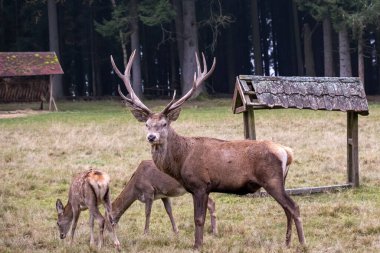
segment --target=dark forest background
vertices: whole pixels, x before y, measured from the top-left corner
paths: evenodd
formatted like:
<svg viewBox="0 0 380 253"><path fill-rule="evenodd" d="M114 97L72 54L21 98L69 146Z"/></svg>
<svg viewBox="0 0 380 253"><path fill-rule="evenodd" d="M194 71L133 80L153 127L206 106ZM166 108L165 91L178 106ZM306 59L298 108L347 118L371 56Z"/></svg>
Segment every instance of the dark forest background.
<svg viewBox="0 0 380 253"><path fill-rule="evenodd" d="M112 54L120 70L133 49L137 49L138 56L132 70L133 85L136 93L146 97L169 97L174 89L181 92L188 90L191 85L195 64L194 52L204 52L210 67L213 56L218 60L215 72L207 83L204 91L211 95L232 94L236 76L242 74L293 76L358 76L364 80L366 94L380 94L380 1L358 0L318 0L314 1L298 0L182 0L129 0L0 0L0 52L36 51L56 51L65 73L57 91L57 96L93 96L116 95L119 80L113 73L109 58Z"/></svg>

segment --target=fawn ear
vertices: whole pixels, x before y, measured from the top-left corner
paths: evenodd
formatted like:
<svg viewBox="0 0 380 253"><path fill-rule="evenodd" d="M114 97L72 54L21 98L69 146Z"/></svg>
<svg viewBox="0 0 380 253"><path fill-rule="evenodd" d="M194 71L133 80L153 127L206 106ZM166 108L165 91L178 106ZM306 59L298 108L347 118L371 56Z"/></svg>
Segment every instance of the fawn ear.
<svg viewBox="0 0 380 253"><path fill-rule="evenodd" d="M168 112L166 116L167 116L167 118L171 121L175 121L177 120L179 116L181 111L181 107L179 107L175 109Z"/></svg>
<svg viewBox="0 0 380 253"><path fill-rule="evenodd" d="M140 122L146 122L148 119L149 115L144 111L139 109L133 108L130 110L134 117Z"/></svg>
<svg viewBox="0 0 380 253"><path fill-rule="evenodd" d="M62 214L64 210L64 207L60 199L57 199L56 203L56 207L58 214Z"/></svg>

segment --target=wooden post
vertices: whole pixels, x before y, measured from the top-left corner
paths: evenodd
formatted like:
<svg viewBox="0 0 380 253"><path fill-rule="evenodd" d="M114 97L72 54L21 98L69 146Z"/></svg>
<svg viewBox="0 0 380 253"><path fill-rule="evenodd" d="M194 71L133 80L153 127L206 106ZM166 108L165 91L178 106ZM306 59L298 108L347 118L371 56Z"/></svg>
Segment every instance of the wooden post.
<svg viewBox="0 0 380 253"><path fill-rule="evenodd" d="M49 111L53 110L52 109L52 104L54 105L55 111L58 111L53 95L53 77L54 79L53 75L50 75L50 77L49 82L50 80L49 89L50 94L49 103Z"/></svg>
<svg viewBox="0 0 380 253"><path fill-rule="evenodd" d="M348 183L352 184L353 187L358 187L359 185L359 170L358 147L358 114L354 112L348 112L347 115L347 167Z"/></svg>
<svg viewBox="0 0 380 253"><path fill-rule="evenodd" d="M244 124L244 131L245 139L257 140L256 139L255 125L254 114L254 110L251 108L249 108L246 112L245 110L243 114Z"/></svg>

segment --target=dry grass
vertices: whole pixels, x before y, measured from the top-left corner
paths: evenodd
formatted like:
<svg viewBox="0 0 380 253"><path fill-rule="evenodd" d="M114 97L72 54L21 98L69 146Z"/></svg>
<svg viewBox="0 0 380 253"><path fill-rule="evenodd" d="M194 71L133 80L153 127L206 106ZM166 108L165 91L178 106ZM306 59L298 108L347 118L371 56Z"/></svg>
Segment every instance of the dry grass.
<svg viewBox="0 0 380 253"><path fill-rule="evenodd" d="M59 239L56 224L55 198L67 199L67 193L72 175L87 168L94 167L108 172L112 178L112 198L116 196L141 160L150 158L150 149L144 138L145 134L143 124L139 123L115 101L101 101L103 102L59 103L60 113L32 115L22 118L0 119L0 167L2 178L0 186L0 252L86 252L95 250L89 248L89 229L87 223L88 213L84 212L79 221L75 243L72 247ZM380 252L380 146L379 142L380 122L380 104L371 104L369 117L359 117L360 143L361 188L335 193L298 197L293 197L302 209L307 247L300 248L294 231L292 247L288 249L284 247L286 219L282 210L272 198L248 198L222 194L212 194L217 204L219 236L211 236L209 219L206 224L204 252ZM256 126L258 139L270 139L294 148L296 159L287 177L287 187L314 186L342 183L346 182L346 114L335 112L320 112L293 110L256 111ZM191 252L193 241L193 212L191 196L173 199L173 211L180 230L179 236L173 236L169 220L160 201L154 204L151 221L151 234L143 237L144 205L136 202L125 214L119 224L118 233L124 252ZM184 109L178 121L172 124L180 134L190 136L207 136L225 139L241 139L243 135L242 116L231 114L230 100L206 100L206 101L189 103ZM114 252L111 239L108 235L103 252ZM150 106L157 110L163 101L150 101ZM4 105L0 105L0 111L5 110Z"/></svg>

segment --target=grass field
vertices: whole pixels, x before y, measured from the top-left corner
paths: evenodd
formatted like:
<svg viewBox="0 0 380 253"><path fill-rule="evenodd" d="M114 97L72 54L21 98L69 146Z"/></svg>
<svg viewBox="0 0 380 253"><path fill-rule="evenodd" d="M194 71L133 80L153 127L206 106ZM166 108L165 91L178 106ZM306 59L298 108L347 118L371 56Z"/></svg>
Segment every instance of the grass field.
<svg viewBox="0 0 380 253"><path fill-rule="evenodd" d="M95 102L58 102L59 112L29 115L25 117L0 119L0 173L2 179L0 186L0 252L88 252L97 250L89 248L88 212L83 212L79 220L74 246L60 240L56 226L55 200L60 197L66 203L69 184L74 174L89 168L96 168L106 171L111 177L111 194L114 199L142 159L150 159L150 148L145 139L144 124L136 121L129 112L116 101ZM219 235L214 237L210 232L210 220L206 221L203 252L380 252L380 104L370 104L370 117L359 117L359 139L361 188L334 193L292 197L300 206L307 243L305 248L300 248L294 228L292 246L284 248L286 217L281 207L271 198L252 198L223 194L210 194L216 201ZM258 139L268 139L292 147L295 153L295 162L290 168L286 184L288 188L346 183L346 117L345 113L302 110L264 110L256 112L256 129ZM173 213L180 231L178 237L172 233L170 223L161 202L155 202L152 212L150 235L143 236L143 228L145 220L144 205L138 201L126 212L120 221L117 231L124 252L191 252L194 238L193 209L190 194L172 200ZM174 127L178 133L188 136L207 136L230 140L243 138L242 115L232 115L230 99L217 99L187 103ZM25 107L38 108L33 104L11 105L0 105L0 111ZM114 252L111 237L107 235L102 252ZM149 106L157 112L166 101L147 101Z"/></svg>

